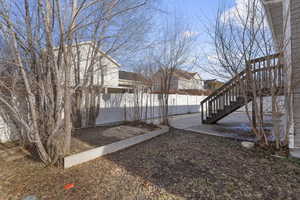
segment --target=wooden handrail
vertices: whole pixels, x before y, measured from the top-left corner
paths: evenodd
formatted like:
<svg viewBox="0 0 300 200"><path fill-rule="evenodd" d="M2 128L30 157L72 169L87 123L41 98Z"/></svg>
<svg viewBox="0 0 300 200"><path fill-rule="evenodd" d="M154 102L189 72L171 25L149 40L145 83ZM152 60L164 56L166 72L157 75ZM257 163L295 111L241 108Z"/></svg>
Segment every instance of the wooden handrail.
<svg viewBox="0 0 300 200"><path fill-rule="evenodd" d="M281 53L277 53L275 54L266 56L258 58L253 59L248 62L251 64L264 61L267 60L269 60L273 58L277 58L280 57Z"/></svg>
<svg viewBox="0 0 300 200"><path fill-rule="evenodd" d="M251 91L247 89L251 89L251 85L248 85L247 78L248 76L254 78L254 81L257 81L258 89L263 89L272 88L274 83L278 89L283 89L283 66L280 61L281 53L275 54L251 60L246 63L246 68L240 72L222 86L216 90L202 101L201 102L201 116L203 122L204 120L209 123L213 123L217 121L223 117L237 109L245 103L241 97L241 92L242 88L238 85L241 80L241 84L246 84L247 95L250 95ZM249 96L248 100L251 99L251 96ZM275 76L276 80L272 80Z"/></svg>
<svg viewBox="0 0 300 200"><path fill-rule="evenodd" d="M247 68L245 68L245 69L236 75L222 86L216 90L202 101L201 103L205 103L208 100L214 96L216 96L219 92L225 88L237 79L244 74L246 74ZM264 61L265 60L266 60L279 57L280 55L280 53L276 53L276 54L271 55L258 58L250 60L248 63L251 64ZM256 72L261 71L267 69L266 67L265 68L261 68L261 69L253 71Z"/></svg>
<svg viewBox="0 0 300 200"><path fill-rule="evenodd" d="M233 82L239 77L246 73L246 69L245 69L236 75L222 86L214 91L214 92L207 97L203 100L202 100L201 104L203 101L203 103L205 102L213 96L216 96L219 92L225 88Z"/></svg>

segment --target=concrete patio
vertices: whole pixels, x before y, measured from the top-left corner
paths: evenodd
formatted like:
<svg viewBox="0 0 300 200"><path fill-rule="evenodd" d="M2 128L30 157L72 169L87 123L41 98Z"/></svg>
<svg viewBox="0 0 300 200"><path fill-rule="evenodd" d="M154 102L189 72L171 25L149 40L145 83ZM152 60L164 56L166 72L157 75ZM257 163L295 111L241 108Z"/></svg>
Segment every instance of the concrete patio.
<svg viewBox="0 0 300 200"><path fill-rule="evenodd" d="M240 140L251 141L255 141L255 137L251 130L251 126L249 122L248 118L245 112L234 112L221 120L216 124L201 124L201 113L194 114L175 116L170 117L170 125L175 128L180 129L191 131L203 134L232 138ZM271 116L266 114L265 119L265 125L266 129L271 129Z"/></svg>

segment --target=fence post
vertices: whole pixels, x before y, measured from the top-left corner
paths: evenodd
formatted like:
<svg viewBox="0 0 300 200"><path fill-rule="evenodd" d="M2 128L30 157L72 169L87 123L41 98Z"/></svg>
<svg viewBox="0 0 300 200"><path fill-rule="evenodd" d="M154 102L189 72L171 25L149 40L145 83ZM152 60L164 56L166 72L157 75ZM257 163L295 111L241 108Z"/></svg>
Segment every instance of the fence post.
<svg viewBox="0 0 300 200"><path fill-rule="evenodd" d="M201 122L203 122L204 111L203 108L203 103L201 103Z"/></svg>

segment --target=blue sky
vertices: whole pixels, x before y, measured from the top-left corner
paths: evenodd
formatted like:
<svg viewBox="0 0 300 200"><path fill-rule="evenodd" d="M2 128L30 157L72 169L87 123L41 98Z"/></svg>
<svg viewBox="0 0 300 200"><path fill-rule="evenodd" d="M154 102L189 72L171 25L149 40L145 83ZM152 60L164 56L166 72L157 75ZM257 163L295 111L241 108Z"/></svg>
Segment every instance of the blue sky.
<svg viewBox="0 0 300 200"><path fill-rule="evenodd" d="M160 0L162 9L166 10L171 14L168 16L173 17L174 12L178 16L182 17L184 21L185 21L194 28L194 26L198 27L201 22L199 21L208 20L206 19L212 20L216 17L217 13L220 3L224 3L229 7L234 6L235 0Z"/></svg>
<svg viewBox="0 0 300 200"><path fill-rule="evenodd" d="M192 20L195 16L204 14L210 17L214 17L217 11L220 2L224 2L229 3L233 5L234 4L234 0L222 0L224 1L216 0L161 0L162 4L161 2L162 7L168 10L175 10L184 15L185 18Z"/></svg>
<svg viewBox="0 0 300 200"><path fill-rule="evenodd" d="M204 49L208 50L210 48L210 44L208 44L209 40L210 40L206 32L207 25L214 22L217 15L218 9L220 6L225 4L228 9L235 5L235 0L159 0L160 5L161 9L162 9L168 12L167 16L171 21L174 16L178 17L190 27L190 31L196 32L199 34L197 43L195 46L194 53L203 54L202 50ZM206 79L211 78L216 78L202 71L197 67L192 70L197 71Z"/></svg>

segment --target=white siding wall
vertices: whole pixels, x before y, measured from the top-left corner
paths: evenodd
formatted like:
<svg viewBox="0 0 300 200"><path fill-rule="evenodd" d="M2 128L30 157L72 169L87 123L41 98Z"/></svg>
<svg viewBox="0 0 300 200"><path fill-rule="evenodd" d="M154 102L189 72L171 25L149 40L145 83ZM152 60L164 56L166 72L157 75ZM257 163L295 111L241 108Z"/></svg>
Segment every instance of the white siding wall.
<svg viewBox="0 0 300 200"><path fill-rule="evenodd" d="M202 80L195 79L189 80L183 79L179 79L178 82L178 89L196 89L200 90L204 88L204 84Z"/></svg>
<svg viewBox="0 0 300 200"><path fill-rule="evenodd" d="M284 32L282 37L284 42L286 43L286 47L284 49L284 62L286 69L285 79L287 88L291 88L292 82L292 69L291 38L291 21L290 4L290 0L285 0L287 1L283 1L283 24L286 23L286 28L282 30ZM287 96L286 99L287 109L285 113L285 118L284 129L289 131L288 132L287 134L294 135L294 128L293 117L292 106L293 108L292 102L293 102L291 97ZM288 127L289 122L292 124ZM289 141L293 144L294 146L293 141Z"/></svg>
<svg viewBox="0 0 300 200"><path fill-rule="evenodd" d="M172 77L171 80L170 86L170 90L175 90L179 89L179 81L177 77ZM154 89L157 90L161 90L161 79L158 75L156 78L155 76L154 83Z"/></svg>
<svg viewBox="0 0 300 200"><path fill-rule="evenodd" d="M266 114L271 114L272 112L272 97L264 97L263 100L263 109ZM285 113L285 104L284 106L285 101L285 97L283 96L279 96L277 100L278 106L279 106L279 110L281 113ZM252 101L248 103L248 111L252 112ZM246 108L244 105L242 108L238 109L238 111L243 112L247 111L246 110Z"/></svg>
<svg viewBox="0 0 300 200"><path fill-rule="evenodd" d="M200 77L198 78L193 79L189 80L181 78L173 77L172 76L171 85L170 89L173 90L192 89L196 89L200 90L204 89L204 82ZM156 78L155 85L155 89L160 89L160 79L158 78Z"/></svg>
<svg viewBox="0 0 300 200"><path fill-rule="evenodd" d="M106 87L118 87L119 73L119 67L113 62L105 56L103 56L99 51L98 55L98 59L93 66L93 84L96 85ZM80 63L80 78L83 82L83 78L85 78L90 64L91 64L91 59L90 59L92 52L92 47L89 45L84 45L80 46L80 56L81 54ZM72 76L72 81L73 85L75 83L74 78L74 76ZM73 69L73 74L74 72L74 67Z"/></svg>
<svg viewBox="0 0 300 200"><path fill-rule="evenodd" d="M11 123L4 120L4 116L1 114L4 114L0 112L0 143L4 143L5 142L14 140L18 138L18 134L16 130L15 131L15 126Z"/></svg>
<svg viewBox="0 0 300 200"><path fill-rule="evenodd" d="M292 146L300 148L300 86L299 82L300 78L300 0L283 0L283 23L287 27L283 29L284 35L283 35L285 47L284 52L284 63L287 69L286 72L286 79L287 89L291 89L290 93L292 93L292 96L287 96L286 100L287 110L285 118L286 118L285 128L288 129L289 134L294 137L294 144L291 140Z"/></svg>
<svg viewBox="0 0 300 200"><path fill-rule="evenodd" d="M294 88L293 95L293 119L294 123L295 139L295 145L296 147L300 147L300 86L299 82L300 78L300 1L298 0L290 0L290 27L289 29L291 37L290 43L291 55L291 64L292 70L291 72L292 76L292 80L291 84L292 84ZM288 1L284 1L287 5Z"/></svg>

